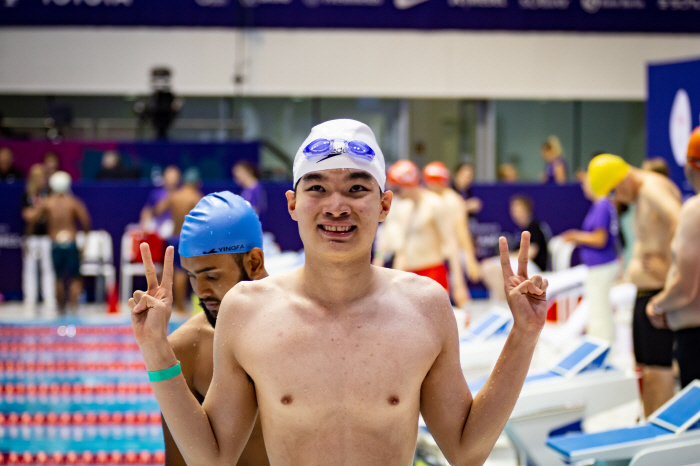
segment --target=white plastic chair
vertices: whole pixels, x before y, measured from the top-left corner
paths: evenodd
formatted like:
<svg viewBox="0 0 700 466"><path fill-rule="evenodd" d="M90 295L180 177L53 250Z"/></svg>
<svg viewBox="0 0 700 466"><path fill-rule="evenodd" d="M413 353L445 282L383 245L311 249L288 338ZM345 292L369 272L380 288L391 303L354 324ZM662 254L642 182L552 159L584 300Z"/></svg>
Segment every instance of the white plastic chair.
<svg viewBox="0 0 700 466"><path fill-rule="evenodd" d="M571 268L571 258L576 247L573 242L567 242L560 236L554 236L548 243L548 249L550 254L552 271L555 272L565 270Z"/></svg>
<svg viewBox="0 0 700 466"><path fill-rule="evenodd" d="M81 232L76 233L76 244L82 252L82 258L80 268L80 272L82 276L89 276L102 277L104 281L104 288L98 280L96 287L96 295L105 297L107 291L112 289L115 284L116 274L116 270L114 264L112 239L110 234L104 230L94 230L87 233Z"/></svg>
<svg viewBox="0 0 700 466"><path fill-rule="evenodd" d="M145 276L145 267L142 262L132 262L132 248L134 228L127 227L121 241L120 266L120 299L123 310L133 293L133 276ZM155 263L156 272L159 273L162 269L162 265Z"/></svg>

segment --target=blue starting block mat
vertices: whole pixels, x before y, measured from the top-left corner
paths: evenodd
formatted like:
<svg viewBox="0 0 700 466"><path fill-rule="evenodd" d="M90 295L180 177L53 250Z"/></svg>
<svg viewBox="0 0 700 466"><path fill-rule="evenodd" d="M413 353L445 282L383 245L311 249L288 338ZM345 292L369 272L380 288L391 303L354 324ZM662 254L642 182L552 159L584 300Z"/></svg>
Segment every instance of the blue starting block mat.
<svg viewBox="0 0 700 466"><path fill-rule="evenodd" d="M602 367L609 352L610 344L602 340L598 340L587 336L582 343L576 348L565 356L552 370L552 372L568 377L572 376L584 371L598 369Z"/></svg>
<svg viewBox="0 0 700 466"><path fill-rule="evenodd" d="M513 320L510 312L496 307L494 307L470 326L467 334L460 339L461 343L478 341L482 341L490 337L503 334L507 334L511 329Z"/></svg>
<svg viewBox="0 0 700 466"><path fill-rule="evenodd" d="M671 400L665 404L651 415L648 420L651 423L669 430L675 433L683 432L700 420L700 380L695 380L681 391Z"/></svg>
<svg viewBox="0 0 700 466"><path fill-rule="evenodd" d="M634 427L589 434L578 434L553 437L548 440L547 445L568 459L574 460L589 459L608 459L617 452L617 457L630 459L637 450L682 439L684 432L696 439L700 436L700 381L696 380L650 416L649 423Z"/></svg>

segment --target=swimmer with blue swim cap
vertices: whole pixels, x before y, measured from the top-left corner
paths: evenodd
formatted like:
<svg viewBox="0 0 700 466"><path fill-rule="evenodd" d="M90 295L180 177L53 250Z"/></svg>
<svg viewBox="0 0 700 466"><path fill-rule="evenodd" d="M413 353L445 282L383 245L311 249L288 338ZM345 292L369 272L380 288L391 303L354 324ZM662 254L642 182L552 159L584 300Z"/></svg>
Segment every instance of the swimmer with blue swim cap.
<svg viewBox="0 0 700 466"><path fill-rule="evenodd" d="M179 238L178 250L182 267L187 273L192 287L199 299L203 312L192 317L167 338L179 361L190 391L201 403L208 390L213 374L213 336L220 304L226 293L239 282L261 279L267 276L262 248L262 229L258 216L248 202L231 192L225 191L204 196L185 218ZM239 460L239 465L269 465L259 419ZM166 466L186 464L164 421L163 423L166 452Z"/></svg>

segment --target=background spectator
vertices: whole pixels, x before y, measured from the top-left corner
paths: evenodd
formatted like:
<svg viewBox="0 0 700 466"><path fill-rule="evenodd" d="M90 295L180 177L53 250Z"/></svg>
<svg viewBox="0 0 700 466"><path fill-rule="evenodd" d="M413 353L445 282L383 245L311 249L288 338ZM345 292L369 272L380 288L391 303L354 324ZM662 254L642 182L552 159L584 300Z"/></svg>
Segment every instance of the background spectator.
<svg viewBox="0 0 700 466"><path fill-rule="evenodd" d="M563 158L563 152L561 144L557 136L552 135L548 137L541 147L541 155L547 164L545 173L543 175L543 182L550 184L564 184L567 180L567 169L566 164Z"/></svg>
<svg viewBox="0 0 700 466"><path fill-rule="evenodd" d="M49 179L55 173L61 169L60 164L60 160L57 154L53 152L47 152L44 157L44 162L43 162L46 174L46 178Z"/></svg>
<svg viewBox="0 0 700 466"><path fill-rule="evenodd" d="M478 198L473 196L472 189L471 187L474 179L474 166L470 163L461 163L455 168L453 179L453 184L456 192L461 195L465 202L465 208L467 213L470 218L476 218L483 206L482 201Z"/></svg>
<svg viewBox="0 0 700 466"><path fill-rule="evenodd" d="M0 150L0 182L10 184L20 181L24 178L23 173L14 164L14 159L12 151L9 148L5 147Z"/></svg>
<svg viewBox="0 0 700 466"><path fill-rule="evenodd" d="M642 163L641 168L644 170L652 171L660 174L668 178L669 176L669 170L668 165L665 159L661 157L656 157L647 159Z"/></svg>
<svg viewBox="0 0 700 466"><path fill-rule="evenodd" d="M32 313L35 309L38 298L38 276L37 263L40 263L41 283L41 293L47 311L51 311L56 309L56 300L55 275L52 262L51 241L48 235L46 214L42 210L42 204L49 195L49 191L44 166L40 164L36 164L31 167L25 188L25 193L22 206L22 217L25 223L25 230L26 238L23 251L22 285L25 309Z"/></svg>
<svg viewBox="0 0 700 466"><path fill-rule="evenodd" d="M178 167L170 165L164 170L162 179L163 185L155 189L151 192L147 201L141 212L140 225L146 231L156 231L161 238L167 238L173 235L173 224L171 212L166 210L159 215L154 215L154 209L160 202L166 199L180 187L181 177L181 173Z"/></svg>
<svg viewBox="0 0 700 466"><path fill-rule="evenodd" d="M139 178L138 170L131 168L125 166L119 153L115 151L108 151L103 154L101 164L101 168L96 177L96 179L102 180L127 179L135 179Z"/></svg>
<svg viewBox="0 0 700 466"><path fill-rule="evenodd" d="M519 228L514 235L514 240L511 247L511 251L518 251L520 247L520 236L523 231L528 231L531 235L529 251L529 258L543 271L547 270L547 261L548 257L547 242L550 235L544 232L549 230L549 227L534 218L534 206L532 200L528 197L524 195L514 195L510 201L510 215L512 220Z"/></svg>
<svg viewBox="0 0 700 466"><path fill-rule="evenodd" d="M518 172L516 168L513 164L509 163L503 163L498 166L497 175L500 182L507 183L514 183L519 180L519 176Z"/></svg>
<svg viewBox="0 0 700 466"><path fill-rule="evenodd" d="M234 180L242 189L241 197L250 203L254 210L260 215L266 210L267 206L266 194L263 188L259 182L259 178L257 170L250 162L244 161L240 161L233 166L232 172Z"/></svg>

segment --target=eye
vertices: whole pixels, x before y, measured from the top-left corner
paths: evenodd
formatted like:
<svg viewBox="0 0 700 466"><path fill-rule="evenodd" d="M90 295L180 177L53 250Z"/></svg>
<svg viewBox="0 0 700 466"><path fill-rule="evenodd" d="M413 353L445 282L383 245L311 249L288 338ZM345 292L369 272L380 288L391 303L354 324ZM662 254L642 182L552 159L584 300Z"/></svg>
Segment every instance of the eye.
<svg viewBox="0 0 700 466"><path fill-rule="evenodd" d="M206 276L209 281L214 281L218 280L218 276L217 275L207 274Z"/></svg>
<svg viewBox="0 0 700 466"><path fill-rule="evenodd" d="M321 192L325 191L323 187L319 185L313 185L307 189L307 191L316 192Z"/></svg>
<svg viewBox="0 0 700 466"><path fill-rule="evenodd" d="M365 186L359 185L354 185L350 188L350 192L355 192L370 191Z"/></svg>

